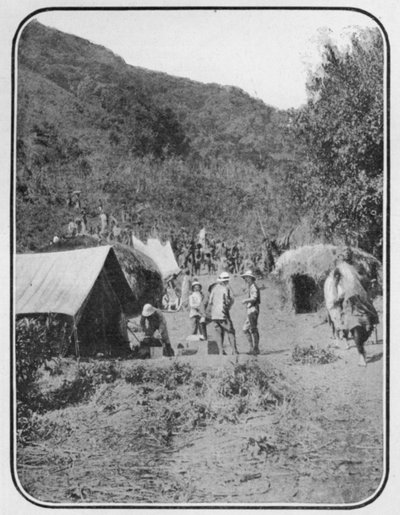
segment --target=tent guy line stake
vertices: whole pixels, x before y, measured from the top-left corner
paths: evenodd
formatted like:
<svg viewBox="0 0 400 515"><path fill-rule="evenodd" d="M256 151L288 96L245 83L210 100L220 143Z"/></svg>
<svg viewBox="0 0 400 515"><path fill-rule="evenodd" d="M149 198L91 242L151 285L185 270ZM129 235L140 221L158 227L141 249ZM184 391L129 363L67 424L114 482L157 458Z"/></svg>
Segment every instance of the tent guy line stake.
<svg viewBox="0 0 400 515"><path fill-rule="evenodd" d="M258 217L262 232L265 238L267 239L267 235L266 234L262 223L261 218L259 211L257 211L257 213Z"/></svg>

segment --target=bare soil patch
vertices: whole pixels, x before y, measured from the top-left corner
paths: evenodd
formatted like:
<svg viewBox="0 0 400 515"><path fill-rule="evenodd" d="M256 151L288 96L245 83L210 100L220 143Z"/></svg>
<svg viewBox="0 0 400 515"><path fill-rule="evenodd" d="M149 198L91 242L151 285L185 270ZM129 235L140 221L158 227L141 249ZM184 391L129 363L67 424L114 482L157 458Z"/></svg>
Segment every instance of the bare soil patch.
<svg viewBox="0 0 400 515"><path fill-rule="evenodd" d="M279 296L272 283L265 282L260 313L261 355L255 358L247 355L247 344L240 330L246 314L240 302L243 284L240 278L234 278L233 283L236 299L232 314L238 335L239 356L197 355L141 361L135 360L77 364L74 360L63 360L58 375L43 374L40 384L41 391L47 394L48 404L41 414L33 414L30 436L17 446L18 477L25 491L38 500L46 503L203 504L267 504L271 503L352 504L365 500L377 490L383 475L383 357L382 328L378 328L378 345L367 344L368 367L358 367L356 349L332 348L328 326L321 323L321 314L294 315L280 309ZM167 315L171 339L175 347L191 332L187 311ZM330 354L338 359L309 363L295 359L294 349L309 349L311 345L319 357ZM89 387L87 397L62 395L74 391L74 386ZM211 280L207 277L200 277L205 285ZM214 330L209 326L211 339Z"/></svg>

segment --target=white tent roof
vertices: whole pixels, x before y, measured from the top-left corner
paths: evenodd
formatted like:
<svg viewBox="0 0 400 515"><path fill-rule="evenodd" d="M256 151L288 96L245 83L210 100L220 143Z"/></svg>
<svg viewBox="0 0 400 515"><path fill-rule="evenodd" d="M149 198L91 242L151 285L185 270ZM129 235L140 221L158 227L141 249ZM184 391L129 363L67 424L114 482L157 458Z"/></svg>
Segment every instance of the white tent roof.
<svg viewBox="0 0 400 515"><path fill-rule="evenodd" d="M171 245L169 241L164 244L159 240L155 238L149 238L146 244L132 235L132 240L134 248L142 252L154 261L159 269L163 279L165 279L173 274L177 274L181 271L176 261Z"/></svg>
<svg viewBox="0 0 400 515"><path fill-rule="evenodd" d="M40 313L61 313L75 317L84 303L103 267L107 257L112 250L110 246L100 246L98 247L60 252L16 255L15 266L15 279L16 291L15 295L16 309L16 314Z"/></svg>

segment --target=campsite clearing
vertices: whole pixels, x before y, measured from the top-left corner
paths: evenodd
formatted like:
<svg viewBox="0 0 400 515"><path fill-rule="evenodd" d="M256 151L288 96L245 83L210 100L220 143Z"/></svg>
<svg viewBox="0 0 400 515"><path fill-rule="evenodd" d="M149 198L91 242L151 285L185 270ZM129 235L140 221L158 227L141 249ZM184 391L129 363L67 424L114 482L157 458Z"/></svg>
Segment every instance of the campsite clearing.
<svg viewBox="0 0 400 515"><path fill-rule="evenodd" d="M356 349L332 348L328 350L338 358L323 364L304 364L292 358L296 347L326 350L332 342L327 324L321 324L321 313L295 314L281 310L279 293L272 282L261 282L260 344L261 354L256 358L247 355L247 343L241 329L245 314L241 301L244 283L240 278L233 278L232 285L236 299L232 314L238 335L239 356L191 355L152 360L88 361L77 364L74 359L61 360L51 373L44 371L39 385L48 402L47 411L34 415L34 424L24 444L17 447L17 473L23 489L36 500L45 503L122 503L136 505L206 503L211 505L306 503L315 505L350 504L364 501L376 492L384 475L384 372L385 356L381 323L378 329L378 344L367 344L368 367L357 367ZM191 332L188 312L166 313L171 339L175 347ZM382 320L381 299L377 299L376 306ZM205 287L211 277L200 276ZM211 339L214 330L209 326Z"/></svg>

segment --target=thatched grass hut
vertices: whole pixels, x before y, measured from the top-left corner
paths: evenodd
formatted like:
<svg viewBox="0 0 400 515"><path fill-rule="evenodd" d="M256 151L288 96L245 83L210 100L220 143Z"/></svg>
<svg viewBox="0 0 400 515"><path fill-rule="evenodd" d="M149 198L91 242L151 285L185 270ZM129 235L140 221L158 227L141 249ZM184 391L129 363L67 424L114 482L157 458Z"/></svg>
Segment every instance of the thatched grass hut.
<svg viewBox="0 0 400 515"><path fill-rule="evenodd" d="M316 311L324 304L323 287L325 279L341 258L343 247L325 244L317 244L304 246L284 252L278 259L275 266L274 276L282 287L284 301L297 313L304 313ZM372 298L382 292L382 267L380 262L373 256L358 248L351 248L352 254L352 263L360 275L363 285Z"/></svg>
<svg viewBox="0 0 400 515"><path fill-rule="evenodd" d="M146 303L151 303L157 307L161 307L162 299L164 288L163 281L159 270L156 264L146 255L138 250L120 243L114 242L111 245L129 285L137 300L131 309L130 316L136 316L140 313L142 306ZM40 252L53 252L94 247L101 245L109 245L109 243L101 241L87 235L75 236L77 237L66 238L41 249Z"/></svg>

